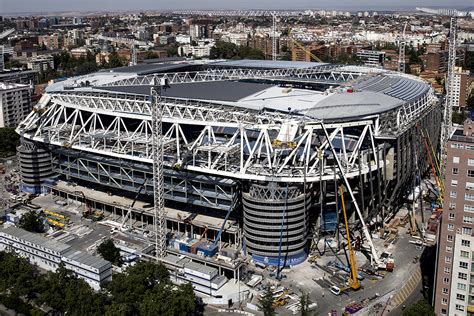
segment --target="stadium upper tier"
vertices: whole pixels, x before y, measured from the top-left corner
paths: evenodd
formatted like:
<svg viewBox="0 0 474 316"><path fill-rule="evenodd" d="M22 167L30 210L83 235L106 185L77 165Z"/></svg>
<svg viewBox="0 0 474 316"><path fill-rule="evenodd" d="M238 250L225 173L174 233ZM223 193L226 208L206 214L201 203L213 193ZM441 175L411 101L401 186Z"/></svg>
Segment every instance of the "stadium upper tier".
<svg viewBox="0 0 474 316"><path fill-rule="evenodd" d="M146 64L119 68L70 79L50 85L47 90L51 95L60 94L75 94L93 93L113 97L120 94L123 98L145 97L150 94L150 84L155 77L168 77L172 87L163 92L164 97L182 100L195 100L229 108L261 113L266 112L290 113L312 119L331 121L348 120L373 116L399 109L409 104L413 104L408 111L404 110L404 115L421 109L428 99L434 96L429 84L411 76L377 69L358 66L346 66L317 63L243 60L244 61L213 61L194 63L181 61L161 64Z"/></svg>

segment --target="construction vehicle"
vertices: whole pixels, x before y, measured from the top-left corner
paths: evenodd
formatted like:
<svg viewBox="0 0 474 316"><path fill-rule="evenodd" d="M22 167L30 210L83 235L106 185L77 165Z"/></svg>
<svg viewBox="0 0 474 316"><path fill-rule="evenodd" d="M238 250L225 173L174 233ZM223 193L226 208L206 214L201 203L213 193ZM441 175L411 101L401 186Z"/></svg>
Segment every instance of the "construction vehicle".
<svg viewBox="0 0 474 316"><path fill-rule="evenodd" d="M299 42L295 39L291 37L291 28L288 33L288 37L291 41L291 42L302 50L306 53L311 57L311 59L315 60L316 62L323 63L323 62L320 58L315 55L301 43Z"/></svg>
<svg viewBox="0 0 474 316"><path fill-rule="evenodd" d="M349 257L350 273L348 283L349 287L354 290L358 290L361 286L358 277L357 265L356 260L355 254L351 244L349 227L348 222L345 204L344 197L344 190L343 186L340 186L339 191L341 198L341 202L344 219L346 231L347 245L348 247Z"/></svg>
<svg viewBox="0 0 474 316"><path fill-rule="evenodd" d="M273 306L274 308L282 306L286 304L286 297L289 293L289 291L288 290L284 290L281 294L277 295L275 299L274 298Z"/></svg>

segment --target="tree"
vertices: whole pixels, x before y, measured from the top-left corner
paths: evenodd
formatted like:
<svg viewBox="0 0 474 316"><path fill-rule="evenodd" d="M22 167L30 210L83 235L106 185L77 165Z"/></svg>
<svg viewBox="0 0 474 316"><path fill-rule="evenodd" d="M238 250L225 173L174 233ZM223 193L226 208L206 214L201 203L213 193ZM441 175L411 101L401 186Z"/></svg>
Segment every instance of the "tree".
<svg viewBox="0 0 474 316"><path fill-rule="evenodd" d="M4 127L6 128L0 128L0 157L8 157L14 155L16 152L16 148L19 144L19 142L20 136L16 133L14 128Z"/></svg>
<svg viewBox="0 0 474 316"><path fill-rule="evenodd" d="M261 298L260 298L258 306L259 310L263 312L265 316L271 316L275 315L274 303L273 292L270 287L269 284L266 288L265 292Z"/></svg>
<svg viewBox="0 0 474 316"><path fill-rule="evenodd" d="M114 243L111 239L107 239L98 246L97 250L98 252L104 259L109 261L118 266L122 266L122 261L120 253L120 250L116 247Z"/></svg>
<svg viewBox="0 0 474 316"><path fill-rule="evenodd" d="M453 111L452 116L452 122L456 124L463 124L467 117L466 113L462 112L457 112Z"/></svg>
<svg viewBox="0 0 474 316"><path fill-rule="evenodd" d="M427 316L434 316L436 315L432 307L427 301L426 299L421 299L416 303L408 308L408 309L404 311L403 315L406 316L416 316L420 315Z"/></svg>
<svg viewBox="0 0 474 316"><path fill-rule="evenodd" d="M20 228L21 228L30 232L37 233L43 233L44 231L44 226L39 215L34 211L29 211L21 217L19 224Z"/></svg>

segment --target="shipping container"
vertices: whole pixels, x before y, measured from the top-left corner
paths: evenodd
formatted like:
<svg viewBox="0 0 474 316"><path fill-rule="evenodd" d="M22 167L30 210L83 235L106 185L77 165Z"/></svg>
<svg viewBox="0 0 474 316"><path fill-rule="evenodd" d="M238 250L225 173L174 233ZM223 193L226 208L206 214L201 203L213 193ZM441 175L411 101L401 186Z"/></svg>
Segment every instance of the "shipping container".
<svg viewBox="0 0 474 316"><path fill-rule="evenodd" d="M198 251L203 253L203 255L207 257L211 257L215 255L216 254L218 249L217 245L213 245L213 244L205 242L198 246Z"/></svg>

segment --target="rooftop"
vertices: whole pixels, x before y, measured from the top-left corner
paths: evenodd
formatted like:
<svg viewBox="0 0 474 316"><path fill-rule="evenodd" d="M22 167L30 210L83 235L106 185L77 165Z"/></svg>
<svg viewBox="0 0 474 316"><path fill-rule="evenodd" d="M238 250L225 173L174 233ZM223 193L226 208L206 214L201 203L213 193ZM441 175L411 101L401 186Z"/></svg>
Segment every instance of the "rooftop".
<svg viewBox="0 0 474 316"><path fill-rule="evenodd" d="M66 258L79 263L82 264L101 270L102 268L110 266L110 262L99 257L93 256L85 252L77 250L71 249L71 250L63 254L63 257L67 257Z"/></svg>
<svg viewBox="0 0 474 316"><path fill-rule="evenodd" d="M0 232L17 238L31 243L51 250L62 254L68 251L71 247L71 246L43 236L29 232L14 226L10 226L6 228L0 228Z"/></svg>

